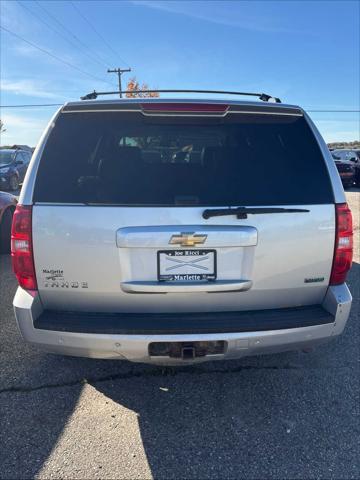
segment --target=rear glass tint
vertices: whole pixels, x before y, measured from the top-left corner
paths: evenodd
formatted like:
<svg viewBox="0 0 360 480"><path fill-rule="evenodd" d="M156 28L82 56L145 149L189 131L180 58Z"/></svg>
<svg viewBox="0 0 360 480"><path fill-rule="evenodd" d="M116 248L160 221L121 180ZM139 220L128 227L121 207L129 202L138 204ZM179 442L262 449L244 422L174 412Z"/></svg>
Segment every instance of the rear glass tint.
<svg viewBox="0 0 360 480"><path fill-rule="evenodd" d="M229 114L223 118L165 117L145 116L140 113L97 112L93 113L64 113L58 118L45 147L37 174L34 196L36 202L110 204L140 206L178 206L199 205L203 206L324 204L333 202L332 189L324 160L313 134L302 116L254 114Z"/></svg>

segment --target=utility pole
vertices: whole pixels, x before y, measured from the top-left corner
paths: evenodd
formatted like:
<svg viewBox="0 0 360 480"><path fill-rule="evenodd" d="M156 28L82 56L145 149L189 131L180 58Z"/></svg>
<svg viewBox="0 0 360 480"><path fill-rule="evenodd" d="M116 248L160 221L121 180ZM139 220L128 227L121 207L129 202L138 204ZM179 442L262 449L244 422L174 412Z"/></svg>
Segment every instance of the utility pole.
<svg viewBox="0 0 360 480"><path fill-rule="evenodd" d="M131 68L126 69L116 68L114 69L108 69L107 72L110 73L117 73L118 75L119 93L120 98L122 98L122 92L121 79L121 75L126 72L130 72L131 70Z"/></svg>

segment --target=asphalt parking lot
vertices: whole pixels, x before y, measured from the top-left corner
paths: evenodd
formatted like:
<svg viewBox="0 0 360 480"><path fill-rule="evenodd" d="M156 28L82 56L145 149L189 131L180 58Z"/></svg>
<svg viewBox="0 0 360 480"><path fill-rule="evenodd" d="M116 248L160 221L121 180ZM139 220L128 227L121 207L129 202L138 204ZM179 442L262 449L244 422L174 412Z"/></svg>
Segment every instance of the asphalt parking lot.
<svg viewBox="0 0 360 480"><path fill-rule="evenodd" d="M102 361L58 356L45 354L23 342L16 328L11 305L16 286L8 255L0 257L0 478L120 478L125 479L172 478L201 479L214 478L278 479L289 478L358 479L360 475L360 399L359 312L360 290L359 225L360 190L353 189L346 194L355 220L355 258L348 282L354 298L352 312L345 332L340 338L309 353L296 352L174 369L167 369L118 361Z"/></svg>

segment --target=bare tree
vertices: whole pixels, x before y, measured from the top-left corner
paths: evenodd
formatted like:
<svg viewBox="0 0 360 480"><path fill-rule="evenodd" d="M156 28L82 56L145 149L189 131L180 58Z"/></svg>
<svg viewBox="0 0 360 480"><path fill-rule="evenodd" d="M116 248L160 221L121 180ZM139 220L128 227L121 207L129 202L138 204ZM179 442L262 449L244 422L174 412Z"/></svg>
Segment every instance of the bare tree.
<svg viewBox="0 0 360 480"><path fill-rule="evenodd" d="M2 133L6 131L5 126L4 128L4 124L0 118L0 133Z"/></svg>

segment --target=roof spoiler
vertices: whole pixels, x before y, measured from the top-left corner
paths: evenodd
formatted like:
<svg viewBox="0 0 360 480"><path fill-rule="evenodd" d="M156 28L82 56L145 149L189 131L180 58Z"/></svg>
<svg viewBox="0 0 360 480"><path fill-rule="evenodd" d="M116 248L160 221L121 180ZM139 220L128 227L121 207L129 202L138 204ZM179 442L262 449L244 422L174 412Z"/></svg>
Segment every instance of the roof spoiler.
<svg viewBox="0 0 360 480"><path fill-rule="evenodd" d="M251 96L256 97L265 102L281 103L280 99L264 93L259 93L243 92L233 91L211 90L192 90L162 89L160 90L135 90L117 91L101 92L93 91L88 94L81 97L80 96L81 100L93 100L100 96L119 94L120 95L125 94L138 94L161 93L188 93L211 94L224 94L228 95Z"/></svg>

